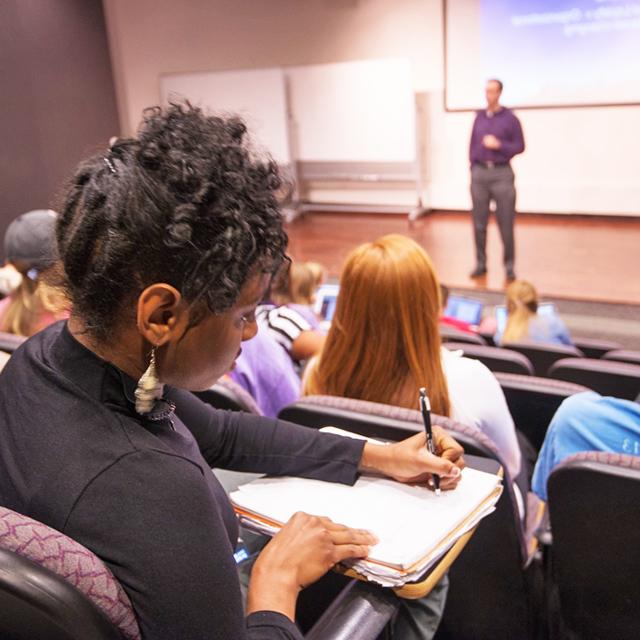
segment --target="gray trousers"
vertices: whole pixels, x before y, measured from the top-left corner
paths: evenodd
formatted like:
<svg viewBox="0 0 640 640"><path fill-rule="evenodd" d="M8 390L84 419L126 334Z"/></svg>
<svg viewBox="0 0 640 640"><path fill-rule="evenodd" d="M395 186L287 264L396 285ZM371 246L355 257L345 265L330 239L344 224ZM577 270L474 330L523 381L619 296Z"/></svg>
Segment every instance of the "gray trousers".
<svg viewBox="0 0 640 640"><path fill-rule="evenodd" d="M496 217L503 245L503 261L506 272L513 271L515 258L514 227L516 193L514 183L514 174L510 165L491 167L475 164L471 167L471 190L473 223L476 252L476 266L480 268L486 268L486 242L490 203L493 199L496 204Z"/></svg>

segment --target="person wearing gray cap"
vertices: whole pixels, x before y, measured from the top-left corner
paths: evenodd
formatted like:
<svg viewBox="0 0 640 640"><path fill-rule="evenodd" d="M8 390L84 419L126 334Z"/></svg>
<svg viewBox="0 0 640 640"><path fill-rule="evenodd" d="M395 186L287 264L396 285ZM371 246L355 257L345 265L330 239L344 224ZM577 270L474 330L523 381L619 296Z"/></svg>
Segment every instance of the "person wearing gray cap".
<svg viewBox="0 0 640 640"><path fill-rule="evenodd" d="M15 268L23 278L11 294L0 302L0 331L26 336L30 336L58 319L67 317L68 302L62 293L57 289L44 282L40 275L51 267L56 260L55 228L57 215L53 210L35 210L21 215L10 224L5 234L4 247L7 264Z"/></svg>

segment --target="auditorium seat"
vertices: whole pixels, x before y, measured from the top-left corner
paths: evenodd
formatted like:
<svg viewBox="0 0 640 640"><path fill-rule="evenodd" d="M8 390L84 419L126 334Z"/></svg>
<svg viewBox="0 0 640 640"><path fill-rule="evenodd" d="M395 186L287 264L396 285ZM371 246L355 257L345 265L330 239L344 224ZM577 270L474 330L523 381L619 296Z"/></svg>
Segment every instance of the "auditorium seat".
<svg viewBox="0 0 640 640"><path fill-rule="evenodd" d="M440 337L443 342L451 342L466 343L480 345L486 345L487 343L485 339L478 334L463 331L447 325L440 324L439 329Z"/></svg>
<svg viewBox="0 0 640 640"><path fill-rule="evenodd" d="M559 359L572 357L576 358L584 356L578 348L572 346L528 341L517 341L506 343L503 347L517 352L527 357L533 365L535 376L546 377L551 365Z"/></svg>
<svg viewBox="0 0 640 640"><path fill-rule="evenodd" d="M497 372L495 375L503 390L511 414L518 431L524 434L535 450L539 452L551 419L563 400L574 394L589 390L587 387L562 380Z"/></svg>
<svg viewBox="0 0 640 640"><path fill-rule="evenodd" d="M603 359L608 360L623 362L640 365L640 351L632 350L617 349L607 352L603 357Z"/></svg>
<svg viewBox="0 0 640 640"><path fill-rule="evenodd" d="M462 350L465 356L470 358L479 360L493 372L499 372L512 373L524 375L533 375L534 371L532 364L526 356L511 350L505 348L474 345L456 342L447 342L443 346L451 351Z"/></svg>
<svg viewBox="0 0 640 640"><path fill-rule="evenodd" d="M636 640L640 626L640 527L640 512L637 507L640 490L640 457L613 453L583 452L566 459L550 475L548 481L548 504L552 534L551 557L552 571L559 600L561 624L555 635L560 638Z"/></svg>
<svg viewBox="0 0 640 640"><path fill-rule="evenodd" d="M549 370L549 377L584 385L602 395L618 397L624 399L635 400L640 392L640 365L636 365L612 360L577 358L566 358L556 362Z"/></svg>
<svg viewBox="0 0 640 640"><path fill-rule="evenodd" d="M0 350L10 354L14 352L27 338L25 336L21 336L10 333L4 332L0 332Z"/></svg>
<svg viewBox="0 0 640 640"><path fill-rule="evenodd" d="M261 415L262 413L254 399L245 389L231 379L224 377L217 381L211 388L204 391L194 392L198 397L215 408L234 411L241 411Z"/></svg>
<svg viewBox="0 0 640 640"><path fill-rule="evenodd" d="M513 485L507 478L504 492L497 504L495 513L484 519L449 571L450 585L444 615L435 640L499 640L536 638L542 589L540 564L533 559L536 542L529 533L537 524L540 504L533 498L527 528L522 525L517 506ZM279 413L280 418L315 428L330 425L384 440L398 440L423 430L422 418L418 411L370 402L329 396L307 396L285 408ZM457 423L447 418L433 415L433 423L449 430L465 449L465 455L480 456L479 461L485 460L487 465L504 465L495 445L486 435L475 428Z"/></svg>
<svg viewBox="0 0 640 640"><path fill-rule="evenodd" d="M484 339L486 344L489 346L495 346L494 335L495 334L483 331L479 331L479 335Z"/></svg>
<svg viewBox="0 0 640 640"><path fill-rule="evenodd" d="M129 598L106 566L91 551L59 532L41 523L4 507L0 507L0 637L15 640L88 640L139 640L140 634Z"/></svg>
<svg viewBox="0 0 640 640"><path fill-rule="evenodd" d="M620 349L623 347L619 343L607 340L588 338L577 338L572 336L574 346L580 350L586 358L602 358L608 351Z"/></svg>

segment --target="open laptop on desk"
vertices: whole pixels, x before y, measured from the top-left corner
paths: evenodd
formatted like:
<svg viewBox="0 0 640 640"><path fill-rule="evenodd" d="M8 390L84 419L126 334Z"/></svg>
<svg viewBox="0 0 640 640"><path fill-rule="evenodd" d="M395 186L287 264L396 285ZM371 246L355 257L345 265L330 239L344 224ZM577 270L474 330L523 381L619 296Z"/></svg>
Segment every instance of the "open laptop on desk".
<svg viewBox="0 0 640 640"><path fill-rule="evenodd" d="M334 314L339 290L339 284L321 284L316 291L316 298L314 306L314 312L322 318L325 322L330 324Z"/></svg>
<svg viewBox="0 0 640 640"><path fill-rule="evenodd" d="M464 296L454 295L449 295L443 316L453 318L474 326L479 325L482 317L482 313L484 305L482 301L477 299Z"/></svg>

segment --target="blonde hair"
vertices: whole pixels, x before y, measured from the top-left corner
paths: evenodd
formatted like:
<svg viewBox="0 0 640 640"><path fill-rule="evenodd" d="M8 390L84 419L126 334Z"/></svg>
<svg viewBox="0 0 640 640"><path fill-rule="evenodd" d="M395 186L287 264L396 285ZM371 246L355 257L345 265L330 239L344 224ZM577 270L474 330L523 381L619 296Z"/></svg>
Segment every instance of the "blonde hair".
<svg viewBox="0 0 640 640"><path fill-rule="evenodd" d="M306 305L312 305L314 300L316 285L316 274L306 263L292 262L288 267L288 269L281 272L275 282L271 292L272 298L275 303L280 305L292 303Z"/></svg>
<svg viewBox="0 0 640 640"><path fill-rule="evenodd" d="M450 400L441 360L438 322L440 306L440 289L432 262L424 250L408 237L392 234L356 248L348 257L340 280L340 291L331 328L316 366L311 369L305 383L304 393L334 395L378 402L418 409L418 388L427 387L434 413L450 416Z"/></svg>
<svg viewBox="0 0 640 640"><path fill-rule="evenodd" d="M326 269L321 263L314 261L307 261L305 264L308 269L310 270L313 276L316 287L320 286L323 282L325 278L326 273Z"/></svg>
<svg viewBox="0 0 640 640"><path fill-rule="evenodd" d="M527 337L529 332L529 322L531 318L536 315L538 304L538 295L534 286L526 280L514 280L507 288L505 294L508 314L508 318L505 330L501 340L504 342L511 342L520 340Z"/></svg>
<svg viewBox="0 0 640 640"><path fill-rule="evenodd" d="M69 307L69 302L60 289L47 283L40 278L32 279L23 272L21 284L11 293L11 300L0 322L0 331L25 336L30 336L42 329L51 321L65 317ZM47 318L48 314L54 317Z"/></svg>

